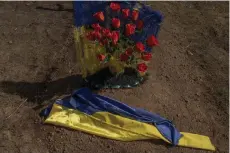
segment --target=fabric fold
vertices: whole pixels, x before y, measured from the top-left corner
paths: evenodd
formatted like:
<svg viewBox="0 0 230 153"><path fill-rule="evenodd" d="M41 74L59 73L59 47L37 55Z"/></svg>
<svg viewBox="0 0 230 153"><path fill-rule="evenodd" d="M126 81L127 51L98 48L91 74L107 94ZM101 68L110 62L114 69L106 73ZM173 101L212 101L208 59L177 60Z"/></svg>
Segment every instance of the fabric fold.
<svg viewBox="0 0 230 153"><path fill-rule="evenodd" d="M212 144L208 137L199 135L181 132L181 133L176 129L172 122L156 114L154 114L142 109L131 107L123 103L108 97L102 96L97 94L93 94L88 88L83 88L74 92L71 97L65 98L61 100L57 100L53 105L48 107L44 110L42 114L46 117L45 123L63 126L93 134L108 138L113 139L124 141L129 141L151 139L160 139L172 145L176 145L181 146L197 148L211 150L215 150L215 148Z"/></svg>

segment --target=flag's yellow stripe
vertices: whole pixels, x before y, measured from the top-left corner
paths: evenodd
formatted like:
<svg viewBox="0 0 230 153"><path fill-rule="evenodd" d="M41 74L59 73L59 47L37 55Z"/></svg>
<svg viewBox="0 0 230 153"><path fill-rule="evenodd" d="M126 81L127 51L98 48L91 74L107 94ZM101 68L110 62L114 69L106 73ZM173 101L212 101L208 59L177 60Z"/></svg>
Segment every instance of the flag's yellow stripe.
<svg viewBox="0 0 230 153"><path fill-rule="evenodd" d="M170 142L162 136L155 126L145 123L130 119L126 118L106 112L97 112L92 115L85 114L77 110L66 108L60 105L54 104L50 113L48 117L45 121L45 123L49 123L51 124L58 125L78 130L108 138L117 140L126 141L140 140L151 139L161 139L169 144ZM211 143L208 137L204 136L186 133L182 133L184 136L180 140L178 145L188 147L198 148L202 149L215 150L214 146Z"/></svg>
<svg viewBox="0 0 230 153"><path fill-rule="evenodd" d="M215 151L215 148L211 142L209 138L209 137L201 135L189 133L183 132L179 132L184 136L179 140L179 144L177 145L181 146L195 148L208 150Z"/></svg>
<svg viewBox="0 0 230 153"><path fill-rule="evenodd" d="M100 53L106 55L107 55L106 51L104 46L99 45L99 43L96 43L85 38L86 33L90 31L90 30L85 29L83 25L82 27L75 27L74 30L74 37L76 49L76 54L77 58L76 58L78 63L81 67L82 75L84 79L87 75L91 75L102 69L106 67L112 67L115 72L119 73L123 71L125 66L125 63L119 60L120 54L116 54L116 51L112 56L111 54L111 58L108 63L104 64L100 64L99 60L97 59L97 55Z"/></svg>

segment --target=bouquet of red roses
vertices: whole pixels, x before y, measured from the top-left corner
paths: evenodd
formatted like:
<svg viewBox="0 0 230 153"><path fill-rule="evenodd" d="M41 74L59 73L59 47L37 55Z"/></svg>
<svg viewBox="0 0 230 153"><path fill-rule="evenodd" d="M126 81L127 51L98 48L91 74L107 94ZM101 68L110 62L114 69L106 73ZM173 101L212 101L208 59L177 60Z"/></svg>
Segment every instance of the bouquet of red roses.
<svg viewBox="0 0 230 153"><path fill-rule="evenodd" d="M147 63L151 60L152 56L151 52L146 52L146 47L151 47L155 46L159 44L157 40L154 35L148 36L146 40L141 42L135 42L131 39L133 35L138 33L142 33L144 29L144 21L140 19L140 12L134 9L132 10L128 8L121 8L120 4L118 3L111 2L109 7L109 11L105 12L101 11L94 14L92 14L93 18L97 21L88 27L88 31L85 36L88 40L98 44L103 48L97 54L97 58L100 62L100 64L104 64L108 63L112 59L114 59L122 65L123 65L123 68L130 67L134 69L142 76L146 74L148 68ZM119 72L115 72L119 74L122 73L124 69Z"/></svg>

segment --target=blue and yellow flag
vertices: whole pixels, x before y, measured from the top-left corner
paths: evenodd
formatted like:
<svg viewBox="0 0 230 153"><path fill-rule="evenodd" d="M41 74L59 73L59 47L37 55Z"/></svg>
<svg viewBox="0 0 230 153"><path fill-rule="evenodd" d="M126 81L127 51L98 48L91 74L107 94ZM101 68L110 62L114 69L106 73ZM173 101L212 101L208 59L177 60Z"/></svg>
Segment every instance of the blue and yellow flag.
<svg viewBox="0 0 230 153"><path fill-rule="evenodd" d="M172 122L158 115L145 111L146 110L131 107L125 104L110 98L96 94L94 94L87 88L83 88L74 92L71 97L65 98L61 100L57 100L54 104L43 110L41 114L46 118L45 123L52 124L82 131L111 139L123 141L145 140L148 139L160 139L172 145L196 148L210 150L214 151L215 149L210 140L207 136L200 135L183 132L179 132L172 123Z"/></svg>

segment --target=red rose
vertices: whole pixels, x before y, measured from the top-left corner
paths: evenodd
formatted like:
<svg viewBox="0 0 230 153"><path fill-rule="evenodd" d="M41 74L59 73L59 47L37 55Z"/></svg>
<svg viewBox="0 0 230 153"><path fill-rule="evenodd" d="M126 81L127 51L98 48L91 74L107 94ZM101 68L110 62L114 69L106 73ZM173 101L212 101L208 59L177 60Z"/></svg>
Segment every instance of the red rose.
<svg viewBox="0 0 230 153"><path fill-rule="evenodd" d="M102 36L101 35L99 31L93 31L92 33L95 39L96 39L100 40Z"/></svg>
<svg viewBox="0 0 230 153"><path fill-rule="evenodd" d="M113 1L110 5L110 8L114 11L119 11L120 9L120 5L117 3L113 3Z"/></svg>
<svg viewBox="0 0 230 153"><path fill-rule="evenodd" d="M125 35L128 36L129 36L135 33L135 31L136 25L132 24L126 24Z"/></svg>
<svg viewBox="0 0 230 153"><path fill-rule="evenodd" d="M132 14L132 18L135 22L137 20L139 15L139 11L135 10L133 10Z"/></svg>
<svg viewBox="0 0 230 153"><path fill-rule="evenodd" d="M94 17L98 20L100 21L104 21L104 16L103 12L98 12L94 14L93 17Z"/></svg>
<svg viewBox="0 0 230 153"><path fill-rule="evenodd" d="M102 54L98 54L97 57L99 61L105 61L103 60L107 57L106 56Z"/></svg>
<svg viewBox="0 0 230 153"><path fill-rule="evenodd" d="M120 26L120 20L116 18L113 18L112 20L112 24L114 28L119 28Z"/></svg>
<svg viewBox="0 0 230 153"><path fill-rule="evenodd" d="M92 32L88 32L90 33L87 33L86 38L92 41L96 40L95 39L95 38Z"/></svg>
<svg viewBox="0 0 230 153"><path fill-rule="evenodd" d="M95 24L93 24L91 25L94 30L99 31L102 29L100 25L97 23Z"/></svg>
<svg viewBox="0 0 230 153"><path fill-rule="evenodd" d="M147 42L148 46L152 47L153 46L159 45L158 41L152 34L151 36L147 38Z"/></svg>
<svg viewBox="0 0 230 153"><path fill-rule="evenodd" d="M133 52L133 49L131 48L129 48L125 51L126 55L131 56Z"/></svg>
<svg viewBox="0 0 230 153"><path fill-rule="evenodd" d="M147 68L147 65L144 63L140 63L142 64L138 64L137 67L138 71L141 72L146 72Z"/></svg>
<svg viewBox="0 0 230 153"><path fill-rule="evenodd" d="M130 57L126 54L124 53L120 55L120 60L123 61L127 61L129 58Z"/></svg>
<svg viewBox="0 0 230 153"><path fill-rule="evenodd" d="M112 36L111 32L110 31L110 30L105 28L105 29L102 30L102 35L107 38L111 38Z"/></svg>
<svg viewBox="0 0 230 153"><path fill-rule="evenodd" d="M136 26L137 24L137 29L140 30L143 28L144 24L145 23L141 20L138 20Z"/></svg>
<svg viewBox="0 0 230 153"><path fill-rule="evenodd" d="M128 9L122 9L122 14L124 18L127 18L129 15L130 10Z"/></svg>
<svg viewBox="0 0 230 153"><path fill-rule="evenodd" d="M152 56L152 55L153 54L149 53L146 52L142 54L142 58L144 61L148 61L151 60Z"/></svg>
<svg viewBox="0 0 230 153"><path fill-rule="evenodd" d="M112 42L115 46L116 45L119 39L119 32L117 31L113 31L112 34Z"/></svg>
<svg viewBox="0 0 230 153"><path fill-rule="evenodd" d="M136 45L136 49L140 52L144 52L145 48L144 44L140 43L142 42L137 42Z"/></svg>

